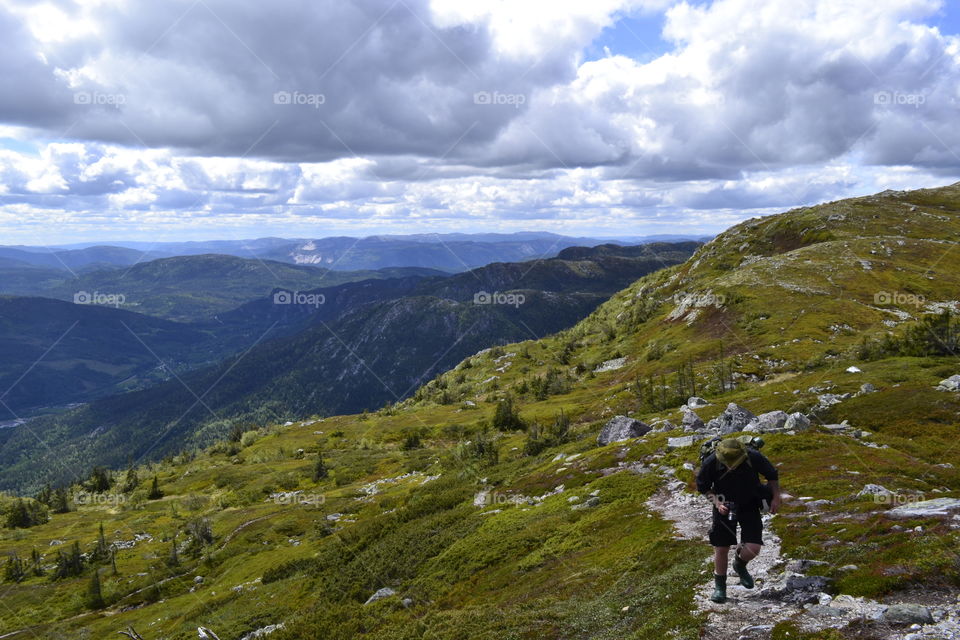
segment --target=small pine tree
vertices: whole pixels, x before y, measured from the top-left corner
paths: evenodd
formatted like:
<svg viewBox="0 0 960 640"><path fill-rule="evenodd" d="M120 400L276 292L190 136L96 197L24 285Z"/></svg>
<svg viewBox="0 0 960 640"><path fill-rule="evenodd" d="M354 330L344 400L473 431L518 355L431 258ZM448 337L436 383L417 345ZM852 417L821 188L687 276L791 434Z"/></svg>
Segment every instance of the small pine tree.
<svg viewBox="0 0 960 640"><path fill-rule="evenodd" d="M69 495L67 489L64 487L59 487L52 493L50 507L53 512L60 514L69 512L70 508L69 503Z"/></svg>
<svg viewBox="0 0 960 640"><path fill-rule="evenodd" d="M314 482L317 482L328 477L329 473L324 461L322 451L320 451L314 465L312 477Z"/></svg>
<svg viewBox="0 0 960 640"><path fill-rule="evenodd" d="M42 557L36 549L31 549L31 571L35 576L40 577L44 575L44 570L41 563Z"/></svg>
<svg viewBox="0 0 960 640"><path fill-rule="evenodd" d="M159 486L158 481L158 477L155 475L153 478L150 490L147 497L150 500L156 500L162 498L164 495Z"/></svg>
<svg viewBox="0 0 960 640"><path fill-rule="evenodd" d="M79 543L75 541L69 552L59 551L57 561L53 576L53 580L62 579L69 577L78 576L83 572L83 558L80 550Z"/></svg>
<svg viewBox="0 0 960 640"><path fill-rule="evenodd" d="M93 469L85 487L90 491L96 493L101 493L110 489L112 482L109 471L105 467L96 466Z"/></svg>
<svg viewBox="0 0 960 640"><path fill-rule="evenodd" d="M502 431L521 430L525 428L525 424L519 415L518 409L515 406L512 396L508 395L498 403L492 421L492 426L497 429Z"/></svg>
<svg viewBox="0 0 960 640"><path fill-rule="evenodd" d="M171 549L170 554L167 561L168 566L172 568L179 567L180 563L176 542L176 536L171 541Z"/></svg>
<svg viewBox="0 0 960 640"><path fill-rule="evenodd" d="M24 580L26 573L25 573L22 560L18 557L16 553L12 553L8 559L5 567L4 578L6 582L11 582L18 583Z"/></svg>
<svg viewBox="0 0 960 640"><path fill-rule="evenodd" d="M104 531L102 522L100 522L98 538L94 549L90 556L90 561L93 563L104 563L108 561L110 557L110 548L105 539Z"/></svg>
<svg viewBox="0 0 960 640"><path fill-rule="evenodd" d="M135 490L139 485L139 479L135 468L131 464L128 468L125 476L124 483L121 489L122 493L129 493Z"/></svg>

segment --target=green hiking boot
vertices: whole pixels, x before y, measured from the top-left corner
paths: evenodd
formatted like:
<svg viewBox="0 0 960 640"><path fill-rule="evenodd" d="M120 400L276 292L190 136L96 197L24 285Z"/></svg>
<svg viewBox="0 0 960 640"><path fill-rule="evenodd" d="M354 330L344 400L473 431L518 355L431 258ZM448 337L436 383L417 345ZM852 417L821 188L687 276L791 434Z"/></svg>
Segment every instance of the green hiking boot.
<svg viewBox="0 0 960 640"><path fill-rule="evenodd" d="M723 575L718 575L714 574L715 584L715 588L710 599L714 602L718 603L722 603L726 601L726 584L727 576Z"/></svg>
<svg viewBox="0 0 960 640"><path fill-rule="evenodd" d="M754 580L748 571L746 563L742 562L739 556L739 553L736 553L733 562L733 569L739 575L741 587L742 586L747 589L752 589L754 586Z"/></svg>

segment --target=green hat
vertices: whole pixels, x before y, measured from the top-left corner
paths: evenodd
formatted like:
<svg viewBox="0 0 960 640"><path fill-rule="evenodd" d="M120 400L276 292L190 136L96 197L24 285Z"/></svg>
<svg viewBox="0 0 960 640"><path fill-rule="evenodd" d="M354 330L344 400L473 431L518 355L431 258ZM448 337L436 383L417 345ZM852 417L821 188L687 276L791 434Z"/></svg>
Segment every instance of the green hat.
<svg viewBox="0 0 960 640"><path fill-rule="evenodd" d="M718 460L729 469L732 470L739 466L747 457L747 450L745 444L737 438L731 438L721 441L716 449L716 455Z"/></svg>

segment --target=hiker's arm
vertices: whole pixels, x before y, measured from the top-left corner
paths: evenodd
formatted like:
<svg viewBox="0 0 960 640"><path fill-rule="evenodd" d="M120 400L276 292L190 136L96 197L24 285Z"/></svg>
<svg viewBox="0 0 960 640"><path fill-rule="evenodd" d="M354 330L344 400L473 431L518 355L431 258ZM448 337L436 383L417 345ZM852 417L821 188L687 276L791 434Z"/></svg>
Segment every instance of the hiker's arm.
<svg viewBox="0 0 960 640"><path fill-rule="evenodd" d="M716 468L712 457L708 457L702 464L696 479L697 488L700 493L706 496L722 515L726 515L728 509L714 492L713 487L714 479L712 471Z"/></svg>
<svg viewBox="0 0 960 640"><path fill-rule="evenodd" d="M781 490L778 480L767 480L773 495L770 506L770 513L775 514L779 510L781 503Z"/></svg>

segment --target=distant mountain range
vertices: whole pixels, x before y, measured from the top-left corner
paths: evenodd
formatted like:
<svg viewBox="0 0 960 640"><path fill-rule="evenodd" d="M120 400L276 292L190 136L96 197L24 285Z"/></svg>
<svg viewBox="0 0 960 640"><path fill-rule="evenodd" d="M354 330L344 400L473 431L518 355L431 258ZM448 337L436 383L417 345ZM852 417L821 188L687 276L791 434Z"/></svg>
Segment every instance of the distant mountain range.
<svg viewBox="0 0 960 640"><path fill-rule="evenodd" d="M294 239L271 238L185 242L137 242L81 243L54 247L0 246L0 259L14 260L18 264L62 270L87 271L112 266L125 266L167 257L209 254L219 254L289 263L322 266L336 270L362 270L410 266L460 272L495 262L509 262L552 257L565 248L572 246L593 246L609 242L620 244L642 244L657 241L705 240L697 237L664 235L632 238L625 240L567 236L544 232L511 233L379 235L360 238L350 236Z"/></svg>
<svg viewBox="0 0 960 640"><path fill-rule="evenodd" d="M82 408L33 420L29 429L0 429L0 486L9 486L14 479L64 468L36 464L37 433L64 458L85 466L92 460L113 464L124 463L115 456L161 454L220 436L234 423L259 424L288 417L374 409L409 395L424 382L481 349L508 341L539 337L563 329L585 317L612 294L647 273L685 261L700 245L694 242L623 247L612 245L564 250L557 258L519 263L498 263L452 276L422 276L365 280L298 292L301 298L283 303L283 288L217 316L214 322L179 324L105 307L91 307L37 299L11 299L8 304L23 305L23 323L10 328L11 343L31 334L30 316L57 318L59 325L30 340L38 345L54 341L58 332L70 328L70 317L58 304L82 318L97 313L96 328L109 334L97 339L87 321L69 332L77 345L86 344L92 353L71 353L50 360L50 365L100 391L101 398ZM115 357L128 365L114 385L159 367L158 359L212 361L230 350L235 354L218 364L178 374L177 378L128 393L101 397L111 381L102 374ZM63 398L56 388L43 387L45 370L16 399L24 406L39 405ZM8 377L25 368L28 359L37 355L32 350L10 363ZM180 342L164 333L172 327L182 327ZM300 299L321 302L300 305ZM129 335L119 342L110 336ZM143 319L134 328L131 318Z"/></svg>

